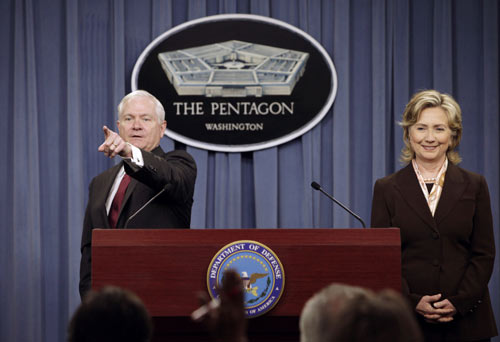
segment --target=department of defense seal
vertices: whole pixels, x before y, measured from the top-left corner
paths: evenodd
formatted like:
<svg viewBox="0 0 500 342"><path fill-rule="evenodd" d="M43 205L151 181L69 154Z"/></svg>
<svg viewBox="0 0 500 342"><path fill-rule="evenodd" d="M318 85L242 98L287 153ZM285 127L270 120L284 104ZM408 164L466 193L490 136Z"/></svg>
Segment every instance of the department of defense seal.
<svg viewBox="0 0 500 342"><path fill-rule="evenodd" d="M230 269L235 270L241 277L244 289L244 303L247 318L252 318L265 314L275 306L283 293L285 281L285 276L283 267L278 257L270 248L263 244L256 241L246 240L231 242L219 250L212 260L207 271L207 285L209 293L212 298L218 298L217 288L222 284L224 271Z"/></svg>

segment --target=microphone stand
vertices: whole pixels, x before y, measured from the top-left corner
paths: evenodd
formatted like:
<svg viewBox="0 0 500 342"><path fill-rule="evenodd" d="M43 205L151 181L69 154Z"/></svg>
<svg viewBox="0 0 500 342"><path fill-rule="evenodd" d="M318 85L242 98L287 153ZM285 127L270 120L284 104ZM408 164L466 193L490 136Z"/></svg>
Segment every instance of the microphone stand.
<svg viewBox="0 0 500 342"><path fill-rule="evenodd" d="M316 182L312 181L311 185L314 189L319 191L329 198L334 202L340 206L354 217L359 221L360 221L363 227L363 228L367 228L363 220L343 204L332 196L323 190L320 185Z"/></svg>

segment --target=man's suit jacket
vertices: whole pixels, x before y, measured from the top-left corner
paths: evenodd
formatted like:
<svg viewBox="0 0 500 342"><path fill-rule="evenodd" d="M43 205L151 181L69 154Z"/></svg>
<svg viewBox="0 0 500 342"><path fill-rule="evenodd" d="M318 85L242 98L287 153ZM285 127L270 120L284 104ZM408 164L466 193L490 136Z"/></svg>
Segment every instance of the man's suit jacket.
<svg viewBox="0 0 500 342"><path fill-rule="evenodd" d="M407 167L387 177L377 180L374 187L371 223L372 227L400 227L402 255L402 292L409 297L414 309L423 295L442 294L442 299L448 298L458 311L452 323L432 324L424 323L419 316L424 331L440 329L445 332L447 340L462 340L486 338L496 336L497 332L487 285L493 269L495 250L489 193L485 179L480 175L470 172L449 163L441 196L433 218L412 166L411 162Z"/></svg>
<svg viewBox="0 0 500 342"><path fill-rule="evenodd" d="M82 257L80 268L80 293L82 297L91 287L91 249L92 229L97 228L110 228L105 206L106 201L117 174L122 166L131 178L131 182L127 188L117 223L117 228L123 228L128 218L132 215L164 187L166 191L147 206L136 216L128 222L127 228L189 228L196 173L196 165L193 159L187 152L178 149L165 154L160 146L150 152L142 151L144 166L139 168L127 159L93 178L89 186L89 197L84 219L81 248Z"/></svg>

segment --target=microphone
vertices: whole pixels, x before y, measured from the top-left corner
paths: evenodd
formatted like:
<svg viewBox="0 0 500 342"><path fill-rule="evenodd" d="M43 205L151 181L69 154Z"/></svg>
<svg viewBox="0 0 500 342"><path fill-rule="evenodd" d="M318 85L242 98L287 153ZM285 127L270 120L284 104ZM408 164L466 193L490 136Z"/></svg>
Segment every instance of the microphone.
<svg viewBox="0 0 500 342"><path fill-rule="evenodd" d="M166 184L162 189L149 200L133 214L127 219L124 225L123 229L126 229L129 222L138 214L147 206L154 200L159 196L166 190L167 186Z"/></svg>
<svg viewBox="0 0 500 342"><path fill-rule="evenodd" d="M318 190L333 201L334 202L340 206L349 213L362 223L364 229L366 226L363 220L357 215L348 208L343 204L332 196L323 190L319 184L317 182L313 181L311 184L312 188L316 190Z"/></svg>

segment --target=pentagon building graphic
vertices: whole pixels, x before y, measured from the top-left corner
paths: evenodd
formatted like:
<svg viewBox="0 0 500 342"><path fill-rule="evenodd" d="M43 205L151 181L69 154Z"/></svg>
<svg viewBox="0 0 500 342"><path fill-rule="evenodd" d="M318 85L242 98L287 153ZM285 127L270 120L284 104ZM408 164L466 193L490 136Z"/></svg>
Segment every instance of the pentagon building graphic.
<svg viewBox="0 0 500 342"><path fill-rule="evenodd" d="M244 97L251 96L260 97L268 95L290 95L294 87L304 72L309 54L303 52L233 40L219 43L157 54L162 66L169 80L176 90L178 95L194 95L210 97Z"/></svg>

